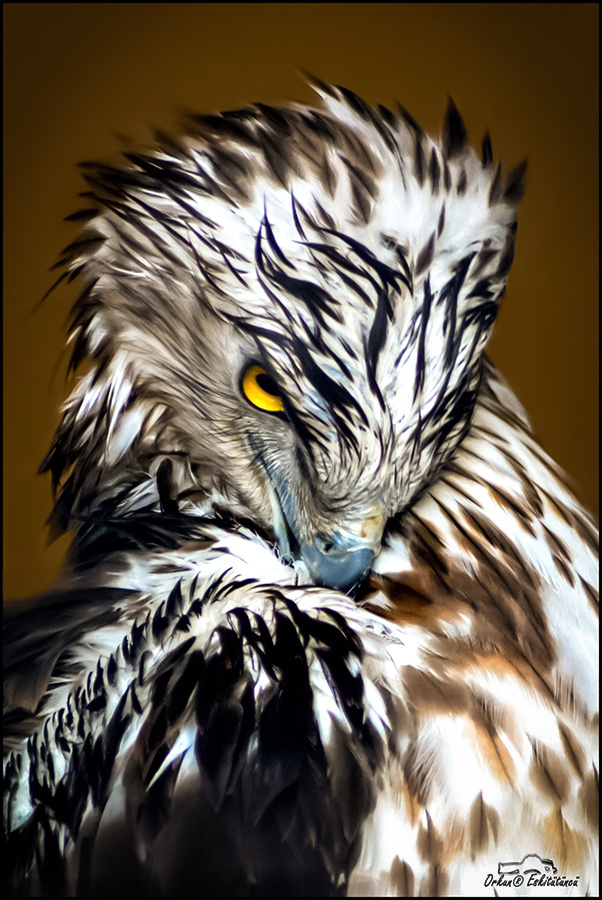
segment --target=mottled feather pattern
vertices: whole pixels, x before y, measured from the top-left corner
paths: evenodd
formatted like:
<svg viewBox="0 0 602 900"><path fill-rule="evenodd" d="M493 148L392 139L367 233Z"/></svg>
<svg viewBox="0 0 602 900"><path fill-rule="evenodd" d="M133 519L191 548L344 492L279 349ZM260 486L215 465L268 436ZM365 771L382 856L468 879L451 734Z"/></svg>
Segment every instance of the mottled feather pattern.
<svg viewBox="0 0 602 900"><path fill-rule="evenodd" d="M63 275L82 284L71 324L72 367L84 363L42 469L53 473L53 533L73 532L66 572L47 594L5 622L5 826L11 896L308 896L531 895L542 888L492 883L512 860L551 860L563 882L544 894L597 894L597 527L531 433L527 416L484 352L511 267L524 164L503 176L487 134L477 157L456 106L450 101L440 142L433 142L406 110L373 109L349 90L315 82L321 107L254 108L192 118L179 140L159 135L157 150L128 154L124 168L84 163L89 189L82 235L62 252ZM273 413L252 405L241 385L250 365L258 366L282 402Z"/></svg>

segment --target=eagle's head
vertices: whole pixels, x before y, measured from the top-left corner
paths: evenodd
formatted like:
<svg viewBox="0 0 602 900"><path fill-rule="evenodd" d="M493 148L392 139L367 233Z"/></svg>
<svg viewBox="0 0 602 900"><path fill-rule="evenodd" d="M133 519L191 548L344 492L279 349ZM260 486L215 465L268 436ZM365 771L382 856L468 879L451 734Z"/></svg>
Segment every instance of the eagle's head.
<svg viewBox="0 0 602 900"><path fill-rule="evenodd" d="M66 404L56 438L45 465L60 484L54 518L61 528L90 529L148 514L206 516L221 508L273 531L282 555L304 560L315 581L346 589L362 578L379 548L386 520L407 508L449 459L468 428L479 389L484 348L492 328L512 258L517 204L522 192L523 165L502 180L485 137L481 157L468 147L462 118L450 102L441 141L434 143L405 111L373 110L351 92L318 84L322 109L262 107L195 119L187 136L144 155L128 154L127 168L85 165L95 204L83 235L64 252L65 272L85 282L73 316L74 366L87 359L89 365Z"/></svg>

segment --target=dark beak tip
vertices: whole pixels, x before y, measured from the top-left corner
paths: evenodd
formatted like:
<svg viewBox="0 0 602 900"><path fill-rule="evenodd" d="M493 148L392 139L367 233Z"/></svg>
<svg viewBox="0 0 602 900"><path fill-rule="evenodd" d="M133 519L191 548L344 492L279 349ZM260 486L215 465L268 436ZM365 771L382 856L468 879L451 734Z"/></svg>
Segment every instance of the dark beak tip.
<svg viewBox="0 0 602 900"><path fill-rule="evenodd" d="M350 594L357 589L369 571L375 555L374 551L368 548L361 548L340 554L330 554L323 553L308 544L303 550L303 557L313 577L319 585L332 588Z"/></svg>

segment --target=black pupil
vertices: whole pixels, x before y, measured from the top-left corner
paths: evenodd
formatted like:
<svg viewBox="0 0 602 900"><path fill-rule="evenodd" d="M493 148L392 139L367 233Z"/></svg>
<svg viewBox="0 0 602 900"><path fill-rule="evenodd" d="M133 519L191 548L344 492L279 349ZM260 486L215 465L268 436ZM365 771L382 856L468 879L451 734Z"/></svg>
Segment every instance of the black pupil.
<svg viewBox="0 0 602 900"><path fill-rule="evenodd" d="M278 396L278 389L274 380L267 373L263 372L258 374L256 377L256 382L263 391L273 396Z"/></svg>

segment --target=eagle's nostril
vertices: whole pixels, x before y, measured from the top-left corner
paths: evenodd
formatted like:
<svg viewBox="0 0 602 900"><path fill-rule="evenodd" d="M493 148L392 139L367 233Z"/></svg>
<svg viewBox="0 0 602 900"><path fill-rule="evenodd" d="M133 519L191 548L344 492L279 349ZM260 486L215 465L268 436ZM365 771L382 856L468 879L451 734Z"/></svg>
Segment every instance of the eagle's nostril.
<svg viewBox="0 0 602 900"><path fill-rule="evenodd" d="M327 554L331 553L335 546L334 541L322 538L318 538L315 543L318 548L322 553Z"/></svg>

